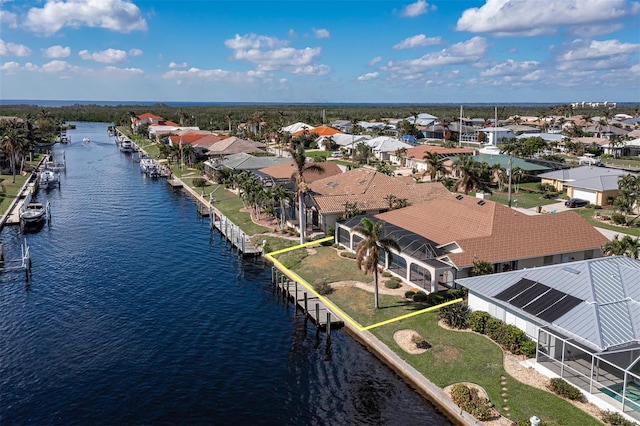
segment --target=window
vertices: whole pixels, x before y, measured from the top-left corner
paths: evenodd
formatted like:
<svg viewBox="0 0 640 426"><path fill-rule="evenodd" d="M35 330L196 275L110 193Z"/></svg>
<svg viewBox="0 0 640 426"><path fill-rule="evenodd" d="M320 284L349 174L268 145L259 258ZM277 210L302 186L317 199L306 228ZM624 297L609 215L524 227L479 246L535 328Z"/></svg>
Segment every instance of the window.
<svg viewBox="0 0 640 426"><path fill-rule="evenodd" d="M553 264L553 255L547 255L549 256L544 256L543 263L545 265L549 265Z"/></svg>
<svg viewBox="0 0 640 426"><path fill-rule="evenodd" d="M594 257L594 251L592 250L586 250L584 254L584 258L585 260L589 259L593 259Z"/></svg>

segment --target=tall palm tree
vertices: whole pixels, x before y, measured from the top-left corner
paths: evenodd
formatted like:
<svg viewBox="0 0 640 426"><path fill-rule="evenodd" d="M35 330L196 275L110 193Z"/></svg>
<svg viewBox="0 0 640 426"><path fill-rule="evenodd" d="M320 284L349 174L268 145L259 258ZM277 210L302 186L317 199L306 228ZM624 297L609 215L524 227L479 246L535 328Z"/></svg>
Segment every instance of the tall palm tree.
<svg viewBox="0 0 640 426"><path fill-rule="evenodd" d="M404 167L406 163L406 159L405 155L406 155L408 151L406 147L404 147L396 149L395 154L396 157L399 161L400 165Z"/></svg>
<svg viewBox="0 0 640 426"><path fill-rule="evenodd" d="M231 120L233 116L233 113L230 112L225 114L225 118L227 119L228 125L228 129L229 135L231 132Z"/></svg>
<svg viewBox="0 0 640 426"><path fill-rule="evenodd" d="M436 152L426 152L423 157L426 163L427 167L426 172L428 172L430 176L431 181L435 180L439 174L446 174L446 168L443 162Z"/></svg>
<svg viewBox="0 0 640 426"><path fill-rule="evenodd" d="M300 244L304 244L305 240L306 226L306 210L304 206L304 200L307 190L307 186L305 180L305 173L310 171L319 173L324 172L324 168L317 163L307 163L307 159L303 144L297 144L292 148L288 150L294 163L295 170L291 178L296 184L296 201L298 205L298 210L300 233Z"/></svg>
<svg viewBox="0 0 640 426"><path fill-rule="evenodd" d="M626 235L619 239L619 235L615 235L613 240L607 241L602 247L603 254L606 256L621 255L636 259L640 258L640 238L634 238L628 235Z"/></svg>
<svg viewBox="0 0 640 426"><path fill-rule="evenodd" d="M280 210L280 229L284 229L286 221L286 214L287 202L293 200L292 193L288 190L282 185L276 185L273 189L273 196L275 201L279 204Z"/></svg>
<svg viewBox="0 0 640 426"><path fill-rule="evenodd" d="M18 128L11 128L2 135L2 143L0 147L2 150L9 158L13 177L12 182L15 183L16 169L16 156L18 152L20 152L22 146L26 138L26 136L23 130Z"/></svg>
<svg viewBox="0 0 640 426"><path fill-rule="evenodd" d="M484 187L481 176L482 174L482 169L479 163L467 156L465 156L457 159L454 163L454 168L458 174L458 180L456 183L456 190L464 192L466 194L474 189L480 189Z"/></svg>
<svg viewBox="0 0 640 426"><path fill-rule="evenodd" d="M374 222L366 217L361 218L361 225L354 228L354 231L363 235L364 237L358 244L356 248L356 261L359 268L364 270L365 274L373 273L374 282L374 305L375 309L379 309L378 284L378 265L380 258L380 250L384 251L388 260L392 255L391 248L399 252L400 248L397 242L391 238L380 238L380 232L384 225L383 221Z"/></svg>

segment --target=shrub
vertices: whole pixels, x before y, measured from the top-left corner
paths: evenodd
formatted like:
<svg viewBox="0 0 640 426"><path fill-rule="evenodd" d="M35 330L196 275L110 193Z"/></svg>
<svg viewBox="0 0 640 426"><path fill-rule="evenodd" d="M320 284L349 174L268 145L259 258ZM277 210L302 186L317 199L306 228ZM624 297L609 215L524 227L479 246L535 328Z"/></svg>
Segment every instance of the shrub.
<svg viewBox="0 0 640 426"><path fill-rule="evenodd" d="M551 391L558 395L571 400L582 400L583 396L580 390L576 387L572 385L565 380L561 378L552 378L548 386Z"/></svg>
<svg viewBox="0 0 640 426"><path fill-rule="evenodd" d="M422 349L427 349L431 348L431 345L421 336L417 334L413 334L411 340L416 346L417 348Z"/></svg>
<svg viewBox="0 0 640 426"><path fill-rule="evenodd" d="M516 426L530 426L531 424L530 420L528 419L520 419L516 421L515 421L513 425ZM553 422L548 422L541 419L539 425L540 426L560 426Z"/></svg>
<svg viewBox="0 0 640 426"><path fill-rule="evenodd" d="M328 227L326 231L326 236L329 237L329 236L334 237L335 235L335 227Z"/></svg>
<svg viewBox="0 0 640 426"><path fill-rule="evenodd" d="M393 277L391 278L385 282L385 287L392 289L396 289L401 287L401 281L400 279L396 277Z"/></svg>
<svg viewBox="0 0 640 426"><path fill-rule="evenodd" d="M325 296L331 294L334 290L332 286L323 279L324 280L319 280L314 284L314 288L320 295Z"/></svg>
<svg viewBox="0 0 640 426"><path fill-rule="evenodd" d="M626 224L626 219L625 215L619 214L620 213L615 213L611 215L611 219L614 224L622 225Z"/></svg>
<svg viewBox="0 0 640 426"><path fill-rule="evenodd" d="M428 300L428 296L425 292L419 291L413 295L413 301L419 303L424 303Z"/></svg>
<svg viewBox="0 0 640 426"><path fill-rule="evenodd" d="M472 331L480 333L485 335L485 329L487 321L491 318L490 314L486 312L482 311L475 311L470 314L468 322L470 327Z"/></svg>
<svg viewBox="0 0 640 426"><path fill-rule="evenodd" d="M537 345L535 341L529 339L521 344L520 347L520 351L521 353L529 358L531 358L535 357L537 348Z"/></svg>
<svg viewBox="0 0 640 426"><path fill-rule="evenodd" d="M620 413L607 410L600 410L600 416L604 423L615 426L629 426L638 425L638 423L628 420L621 415Z"/></svg>
<svg viewBox="0 0 640 426"><path fill-rule="evenodd" d="M388 271L383 271L381 275L386 278L392 277L392 274Z"/></svg>
<svg viewBox="0 0 640 426"><path fill-rule="evenodd" d="M450 327L458 329L462 329L467 328L469 315L470 311L467 305L462 303L457 303L440 308L438 315L440 320L442 320Z"/></svg>
<svg viewBox="0 0 640 426"><path fill-rule="evenodd" d="M454 403L464 410L468 412L477 419L482 421L487 420L492 417L493 412L492 405L488 399L479 397L477 390L461 384L454 384L451 389L451 397Z"/></svg>
<svg viewBox="0 0 640 426"><path fill-rule="evenodd" d="M428 293L426 301L428 305L433 306L438 305L444 301L444 297L443 293L439 292Z"/></svg>
<svg viewBox="0 0 640 426"><path fill-rule="evenodd" d="M495 318L491 317L486 321L485 328L485 334L493 340L497 340L502 326L503 322Z"/></svg>
<svg viewBox="0 0 640 426"><path fill-rule="evenodd" d="M193 186L196 187L204 187L208 184L207 183L206 179L202 178L194 178L192 181Z"/></svg>
<svg viewBox="0 0 640 426"><path fill-rule="evenodd" d="M413 297L416 293L417 292L413 290L409 290L405 292L404 296L408 299L413 299Z"/></svg>

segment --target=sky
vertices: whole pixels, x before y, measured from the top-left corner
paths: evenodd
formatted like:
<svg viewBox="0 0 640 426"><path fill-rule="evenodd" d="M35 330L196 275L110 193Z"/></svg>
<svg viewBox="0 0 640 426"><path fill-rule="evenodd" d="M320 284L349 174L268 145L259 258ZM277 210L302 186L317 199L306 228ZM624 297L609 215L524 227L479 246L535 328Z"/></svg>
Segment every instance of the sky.
<svg viewBox="0 0 640 426"><path fill-rule="evenodd" d="M0 0L0 99L105 101L323 103L508 103L640 102L640 1L622 0L437 0L398 1L374 0L260 0Z"/></svg>

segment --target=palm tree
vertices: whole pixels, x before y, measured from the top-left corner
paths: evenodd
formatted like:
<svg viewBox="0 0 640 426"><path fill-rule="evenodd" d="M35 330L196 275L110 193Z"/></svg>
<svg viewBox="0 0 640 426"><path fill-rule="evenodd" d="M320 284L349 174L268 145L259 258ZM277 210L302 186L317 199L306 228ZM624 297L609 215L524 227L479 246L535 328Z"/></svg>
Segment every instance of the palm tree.
<svg viewBox="0 0 640 426"><path fill-rule="evenodd" d="M406 163L406 159L405 155L407 154L407 148L405 147L401 147L403 148L399 148L395 151L395 155L396 157L399 161L400 165L404 167L404 166Z"/></svg>
<svg viewBox="0 0 640 426"><path fill-rule="evenodd" d="M233 116L234 115L230 112L225 114L225 118L227 119L228 125L228 129L229 135L231 132L231 120Z"/></svg>
<svg viewBox="0 0 640 426"><path fill-rule="evenodd" d="M438 154L434 152L426 152L423 157L426 163L427 167L425 173L428 172L430 176L430 180L433 181L437 178L438 174L442 174L446 173L446 168L444 164Z"/></svg>
<svg viewBox="0 0 640 426"><path fill-rule="evenodd" d="M358 244L356 248L356 260L357 264L360 269L364 268L365 274L372 273L374 278L374 308L379 309L378 284L378 265L380 258L380 250L382 249L385 253L387 260L392 256L391 248L400 251L398 243L394 239L388 238L380 238L380 232L384 225L383 221L374 222L368 218L364 217L361 220L361 225L354 228L355 232L361 233L364 237Z"/></svg>
<svg viewBox="0 0 640 426"><path fill-rule="evenodd" d="M273 188L273 194L274 200L279 204L280 208L280 229L284 229L286 221L286 214L287 202L293 199L292 193L288 190L282 185L278 185Z"/></svg>
<svg viewBox="0 0 640 426"><path fill-rule="evenodd" d="M306 210L304 206L304 198L307 191L307 187L304 174L309 171L322 173L325 169L317 163L307 163L307 159L304 148L302 144L297 144L291 149L288 150L294 162L295 170L291 177L296 183L296 201L298 205L298 210L300 233L300 244L304 244L305 240L306 224Z"/></svg>
<svg viewBox="0 0 640 426"><path fill-rule="evenodd" d="M479 260L474 261L470 272L471 276L479 276L492 274L494 271L493 265L487 261Z"/></svg>
<svg viewBox="0 0 640 426"><path fill-rule="evenodd" d="M16 154L21 151L21 146L25 143L26 137L24 130L18 127L17 120L14 120L13 126L2 135L2 143L0 147L5 154L9 157L13 178L12 182L15 183L16 169Z"/></svg>
<svg viewBox="0 0 640 426"><path fill-rule="evenodd" d="M453 165L458 175L458 180L456 183L456 190L464 192L465 194L474 189L480 189L484 187L481 177L482 169L478 163L468 156L457 158Z"/></svg>
<svg viewBox="0 0 640 426"><path fill-rule="evenodd" d="M621 255L636 259L640 258L640 238L634 238L628 235L626 235L620 239L619 235L615 235L613 240L606 242L602 247L603 254L606 256Z"/></svg>

